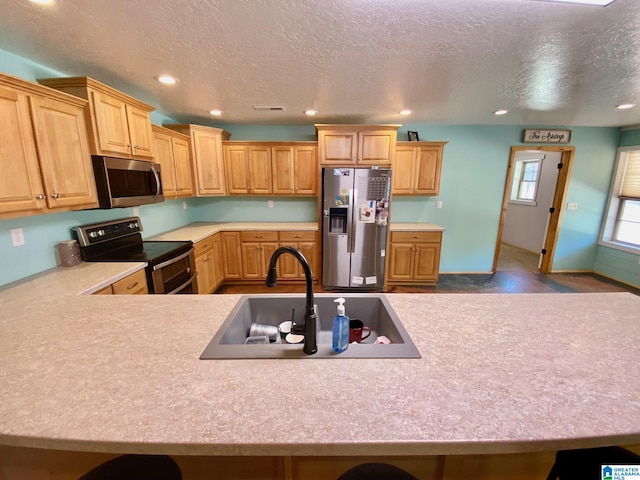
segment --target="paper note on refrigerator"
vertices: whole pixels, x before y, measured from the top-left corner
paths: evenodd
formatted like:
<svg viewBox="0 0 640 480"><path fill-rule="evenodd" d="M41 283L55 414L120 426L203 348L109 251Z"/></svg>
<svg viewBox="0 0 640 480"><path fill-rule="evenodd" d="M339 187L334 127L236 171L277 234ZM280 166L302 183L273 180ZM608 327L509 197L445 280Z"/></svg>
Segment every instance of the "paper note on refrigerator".
<svg viewBox="0 0 640 480"><path fill-rule="evenodd" d="M375 223L375 200L366 200L360 202L359 209L359 221L365 223Z"/></svg>

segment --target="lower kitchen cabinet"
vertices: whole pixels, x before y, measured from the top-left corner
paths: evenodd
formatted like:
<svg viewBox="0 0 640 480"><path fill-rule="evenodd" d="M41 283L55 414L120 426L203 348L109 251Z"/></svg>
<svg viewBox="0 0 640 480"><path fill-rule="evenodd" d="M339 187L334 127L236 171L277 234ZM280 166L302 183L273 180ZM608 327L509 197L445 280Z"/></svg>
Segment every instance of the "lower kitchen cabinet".
<svg viewBox="0 0 640 480"><path fill-rule="evenodd" d="M441 231L391 231L390 254L387 279L387 285L407 284L435 285L438 279L442 235Z"/></svg>
<svg viewBox="0 0 640 480"><path fill-rule="evenodd" d="M197 273L197 278L198 294L211 294L215 289L213 247L213 241L211 236L194 244L196 269Z"/></svg>
<svg viewBox="0 0 640 480"><path fill-rule="evenodd" d="M318 253L317 238L317 231L279 231L279 246L291 246L297 248L307 260L314 278L317 278ZM300 263L291 255L282 255L278 261L278 276L284 280L305 280L304 271Z"/></svg>
<svg viewBox="0 0 640 480"><path fill-rule="evenodd" d="M222 235L218 233L212 236L212 245L213 269L214 291L223 283L224 279L224 269L223 264L224 260L222 239Z"/></svg>
<svg viewBox="0 0 640 480"><path fill-rule="evenodd" d="M243 279L248 280L258 280L266 278L269 262L271 257L278 247L278 231L240 231L241 245L241 251Z"/></svg>
<svg viewBox="0 0 640 480"><path fill-rule="evenodd" d="M116 282L93 293L95 295L126 294L149 294L145 271L144 269L136 272Z"/></svg>
<svg viewBox="0 0 640 480"><path fill-rule="evenodd" d="M218 233L214 235L198 242L194 244L198 289L198 294L209 294L215 292L222 283L224 279L224 271L221 234Z"/></svg>
<svg viewBox="0 0 640 480"><path fill-rule="evenodd" d="M242 270L240 238L240 232L220 232L220 238L222 246L222 251L224 255L223 268L223 276L225 281L233 281L242 279Z"/></svg>

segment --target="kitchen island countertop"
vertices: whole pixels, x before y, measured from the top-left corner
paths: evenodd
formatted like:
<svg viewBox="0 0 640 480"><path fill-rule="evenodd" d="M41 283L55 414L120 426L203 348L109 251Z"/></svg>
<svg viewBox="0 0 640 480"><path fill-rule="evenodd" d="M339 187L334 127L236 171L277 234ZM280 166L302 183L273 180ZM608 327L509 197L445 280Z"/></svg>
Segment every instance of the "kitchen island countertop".
<svg viewBox="0 0 640 480"><path fill-rule="evenodd" d="M162 453L190 455L444 455L537 451L603 445L640 443L640 333L639 322L640 298L629 293L573 294L388 294L389 300L421 353L422 359L199 360L199 356L240 297L236 295L169 296L85 296L93 269L116 269L119 276L141 267L137 264L83 264L76 267L60 268L0 291L0 357L2 384L0 395L0 444L27 447L101 452Z"/></svg>

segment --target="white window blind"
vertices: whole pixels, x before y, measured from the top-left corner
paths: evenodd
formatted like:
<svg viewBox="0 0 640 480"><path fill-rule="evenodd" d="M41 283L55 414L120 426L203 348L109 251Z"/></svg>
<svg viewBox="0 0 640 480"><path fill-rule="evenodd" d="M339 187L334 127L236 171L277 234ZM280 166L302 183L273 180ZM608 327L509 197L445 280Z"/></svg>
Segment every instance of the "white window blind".
<svg viewBox="0 0 640 480"><path fill-rule="evenodd" d="M635 150L630 152L629 152L626 163L620 190L619 196L623 198L627 198L640 199L640 151Z"/></svg>

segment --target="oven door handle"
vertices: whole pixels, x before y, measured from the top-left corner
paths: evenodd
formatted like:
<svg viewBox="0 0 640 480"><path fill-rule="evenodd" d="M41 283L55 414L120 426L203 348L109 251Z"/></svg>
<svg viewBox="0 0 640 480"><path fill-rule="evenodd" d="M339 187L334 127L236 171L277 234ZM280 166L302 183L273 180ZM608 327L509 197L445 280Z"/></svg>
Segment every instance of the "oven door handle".
<svg viewBox="0 0 640 480"><path fill-rule="evenodd" d="M197 276L197 272L193 272L188 280L178 287L173 290L169 292L166 293L168 294L175 294L179 292L185 288L193 283Z"/></svg>
<svg viewBox="0 0 640 480"><path fill-rule="evenodd" d="M183 254L177 257L171 258L171 259L157 265L153 266L153 271L155 271L177 262L192 254L195 248L191 248L190 250Z"/></svg>

